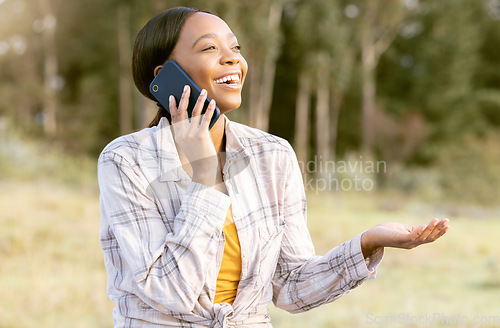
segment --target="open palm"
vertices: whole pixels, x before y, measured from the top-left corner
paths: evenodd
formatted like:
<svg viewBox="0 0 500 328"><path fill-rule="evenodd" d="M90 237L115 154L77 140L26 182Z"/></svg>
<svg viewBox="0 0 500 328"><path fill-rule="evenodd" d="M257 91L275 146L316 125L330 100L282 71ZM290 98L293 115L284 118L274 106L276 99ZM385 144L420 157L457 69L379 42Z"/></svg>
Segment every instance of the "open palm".
<svg viewBox="0 0 500 328"><path fill-rule="evenodd" d="M432 219L428 225L414 226L400 223L392 222L383 223L376 226L365 232L362 237L362 243L363 253L369 254L382 247L390 247L407 249L411 249L423 244L432 242L436 240L446 233L449 229L448 223L449 219L444 219L440 221L437 219Z"/></svg>

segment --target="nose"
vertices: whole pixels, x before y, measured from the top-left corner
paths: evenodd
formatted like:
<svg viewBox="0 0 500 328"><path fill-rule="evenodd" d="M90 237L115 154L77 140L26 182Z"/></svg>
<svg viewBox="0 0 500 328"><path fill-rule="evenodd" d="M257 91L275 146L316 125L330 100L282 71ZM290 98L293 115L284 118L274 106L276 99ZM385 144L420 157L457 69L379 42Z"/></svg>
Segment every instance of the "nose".
<svg viewBox="0 0 500 328"><path fill-rule="evenodd" d="M235 52L231 49L225 49L220 59L221 65L234 65L239 63L241 59L240 57L241 55L240 54Z"/></svg>

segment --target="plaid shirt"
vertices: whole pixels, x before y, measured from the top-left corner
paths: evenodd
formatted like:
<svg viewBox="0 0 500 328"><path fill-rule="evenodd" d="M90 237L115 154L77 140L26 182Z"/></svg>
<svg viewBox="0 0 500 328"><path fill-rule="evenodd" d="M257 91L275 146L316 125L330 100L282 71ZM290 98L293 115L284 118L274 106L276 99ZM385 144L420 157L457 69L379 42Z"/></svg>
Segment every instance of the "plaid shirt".
<svg viewBox="0 0 500 328"><path fill-rule="evenodd" d="M278 307L293 313L302 312L335 300L366 280L375 277L375 269L382 257L383 250L368 259L363 258L360 245L360 235L328 252L325 256L316 256L306 224L306 202L302 176L292 147L283 139L229 120L225 118L226 148L226 160L223 173L228 195L194 182L181 166L168 121L163 118L158 126L142 130L116 139L103 150L98 160L98 175L100 190L101 226L100 236L108 278L108 295L117 305L113 312L116 327L271 327L267 306L272 301ZM237 295L233 305L225 303L214 304L216 281L224 249L223 226L230 203L240 242L242 262L242 270Z"/></svg>

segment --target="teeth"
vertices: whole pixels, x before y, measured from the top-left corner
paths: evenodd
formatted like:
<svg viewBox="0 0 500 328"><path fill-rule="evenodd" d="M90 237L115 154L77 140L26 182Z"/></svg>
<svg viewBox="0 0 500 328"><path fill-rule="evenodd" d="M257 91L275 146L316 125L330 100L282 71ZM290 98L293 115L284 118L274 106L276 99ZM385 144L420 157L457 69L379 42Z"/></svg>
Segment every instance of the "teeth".
<svg viewBox="0 0 500 328"><path fill-rule="evenodd" d="M225 83L229 81L233 83L235 83L239 82L239 76L235 74L236 75L231 75L220 78L216 80L214 80L215 83L220 84Z"/></svg>

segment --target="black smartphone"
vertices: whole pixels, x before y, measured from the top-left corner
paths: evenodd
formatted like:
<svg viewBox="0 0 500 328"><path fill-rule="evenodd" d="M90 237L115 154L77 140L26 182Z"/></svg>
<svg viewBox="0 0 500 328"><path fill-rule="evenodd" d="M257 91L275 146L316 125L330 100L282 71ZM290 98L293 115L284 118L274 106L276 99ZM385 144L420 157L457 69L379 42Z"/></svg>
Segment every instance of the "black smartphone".
<svg viewBox="0 0 500 328"><path fill-rule="evenodd" d="M190 89L189 104L187 110L189 118L191 117L193 109L201 92L201 89L180 66L177 62L169 59L163 66L151 83L150 86L150 91L152 94L165 109L170 113L169 106L169 96L173 95L178 106L185 85L189 85L191 90ZM209 127L210 130L220 116L220 110L216 105ZM207 96L202 112L202 114L205 112L211 99Z"/></svg>

